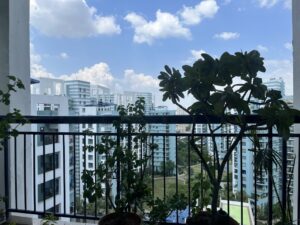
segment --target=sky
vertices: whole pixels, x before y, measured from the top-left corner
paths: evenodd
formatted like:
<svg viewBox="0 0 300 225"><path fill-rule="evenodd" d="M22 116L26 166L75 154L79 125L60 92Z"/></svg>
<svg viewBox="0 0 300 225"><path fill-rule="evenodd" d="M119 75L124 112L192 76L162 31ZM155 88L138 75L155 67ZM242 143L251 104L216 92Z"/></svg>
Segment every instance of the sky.
<svg viewBox="0 0 300 225"><path fill-rule="evenodd" d="M274 77L282 77L286 84L286 93L292 95L292 41L291 0L124 0L114 1L106 0L30 0L30 33L31 77L52 77L64 79L74 79L85 80L107 86L114 92L121 92L125 90L152 92L155 96L157 104L161 104L161 96L159 90L157 77L166 65L179 69L185 64L191 64L200 57L203 51L217 58L224 52L250 51L254 49L258 50L265 59L266 73L260 76L265 80Z"/></svg>

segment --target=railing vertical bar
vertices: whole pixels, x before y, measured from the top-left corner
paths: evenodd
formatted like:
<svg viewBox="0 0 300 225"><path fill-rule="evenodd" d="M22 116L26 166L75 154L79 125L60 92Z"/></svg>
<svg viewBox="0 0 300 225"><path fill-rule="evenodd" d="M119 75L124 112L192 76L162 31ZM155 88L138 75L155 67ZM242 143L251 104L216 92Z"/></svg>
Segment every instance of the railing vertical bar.
<svg viewBox="0 0 300 225"><path fill-rule="evenodd" d="M140 159L143 159L143 152L144 154L143 147L143 137L141 137L140 142ZM140 176L142 176L143 172L143 166L141 166L140 171Z"/></svg>
<svg viewBox="0 0 300 225"><path fill-rule="evenodd" d="M97 168L97 160L96 145L96 136L94 133L94 167L96 171ZM95 217L97 217L97 200L99 199L96 199L95 204L95 210L94 208L95 212ZM97 175L95 172L95 182L97 182Z"/></svg>
<svg viewBox="0 0 300 225"><path fill-rule="evenodd" d="M84 144L83 142L84 148L84 157L83 161L84 165L84 170L88 169L87 168L87 164L86 160L87 156L86 152L87 150L86 142L87 144L86 138L86 134L84 134ZM87 200L85 196L84 198L84 215L85 219L87 215ZM85 191L86 187L86 182L84 182L84 188L83 188ZM86 218L84 221L86 222Z"/></svg>
<svg viewBox="0 0 300 225"><path fill-rule="evenodd" d="M191 179L190 179L191 177L191 157L190 153L191 155L190 140L190 136L188 136L188 214L190 217L191 213L191 183L190 185Z"/></svg>
<svg viewBox="0 0 300 225"><path fill-rule="evenodd" d="M175 170L176 177L176 195L178 195L178 139L176 135L175 138L175 159L176 163L175 161L176 167L175 166L176 172ZM178 213L178 207L176 210L176 223L178 223L179 216Z"/></svg>
<svg viewBox="0 0 300 225"><path fill-rule="evenodd" d="M74 194L73 198L74 196L73 202L74 200L74 216L76 216L77 205L76 204L76 144L75 140L76 136L74 135L72 136L73 140L73 157L74 155L73 160L73 168L74 172L73 173L74 185L73 190Z"/></svg>
<svg viewBox="0 0 300 225"><path fill-rule="evenodd" d="M34 206L34 211L36 211L36 136L37 135L33 134L33 190Z"/></svg>
<svg viewBox="0 0 300 225"><path fill-rule="evenodd" d="M243 224L243 172L242 174L243 166L243 148L242 146L243 142L243 138L242 141L240 143L240 178L241 194L241 200L240 198L241 204L241 224Z"/></svg>
<svg viewBox="0 0 300 225"><path fill-rule="evenodd" d="M42 136L43 148L43 210L45 214L46 210L46 173L45 169L46 159L45 153L46 155L45 142L45 135L43 132Z"/></svg>
<svg viewBox="0 0 300 225"><path fill-rule="evenodd" d="M66 158L65 156L66 152L65 143L65 135L62 135L63 143L63 184L64 194L63 192L64 201L63 206L64 204L64 214L66 214L66 181L65 176L66 172L66 168L65 164L66 160L65 158Z"/></svg>
<svg viewBox="0 0 300 225"><path fill-rule="evenodd" d="M257 181L258 169L256 164L257 162L256 163L257 151L257 146L254 146L254 167L255 165L254 183L254 208L255 206L254 211L255 215L254 216L254 221L255 225L257 225Z"/></svg>
<svg viewBox="0 0 300 225"><path fill-rule="evenodd" d="M128 128L128 147L127 151L129 152L129 155L132 149L132 127L131 123L129 123L127 124ZM127 164L127 168L129 172L130 171L133 169L131 163L130 159ZM129 204L128 204L128 210L130 213L131 209L131 205Z"/></svg>
<svg viewBox="0 0 300 225"><path fill-rule="evenodd" d="M268 131L268 152L269 156L268 167L268 225L272 225L273 213L272 206L273 208L273 195L272 178L272 174L273 176L272 169L272 160L270 157L272 153L273 144L272 142L273 140L272 135L272 128L269 128Z"/></svg>
<svg viewBox="0 0 300 225"><path fill-rule="evenodd" d="M165 144L166 140L165 141L166 137L164 135L163 138L163 185L164 189L163 196L165 202L166 196L166 148Z"/></svg>
<svg viewBox="0 0 300 225"><path fill-rule="evenodd" d="M203 164L204 163L200 162L200 182L201 188L200 195L201 203L201 207L205 206L203 204L204 189L203 186L203 178L204 180L203 176L204 178L203 173ZM200 154L203 154L203 136L201 136L200 139L200 143L201 147L200 150Z"/></svg>
<svg viewBox="0 0 300 225"><path fill-rule="evenodd" d="M56 171L55 154L55 136L53 133L52 138L52 155L53 155L52 159L53 175L53 188L54 192L53 198L53 202L54 206L53 204L54 212L53 212L55 215L56 211Z"/></svg>
<svg viewBox="0 0 300 225"><path fill-rule="evenodd" d="M7 199L6 198L5 205L5 212L6 220L8 220L9 216L9 211L8 211L10 204L10 194L9 175L9 171L8 166L9 168L8 161L9 163L8 148L9 148L8 141L8 137L5 137L4 140L4 163L5 175L4 173L5 179L5 195Z"/></svg>
<svg viewBox="0 0 300 225"><path fill-rule="evenodd" d="M300 225L300 174L298 171L298 183L297 187L298 187L297 193L298 191L297 195L298 199L297 202L297 225ZM299 152L300 148L300 139L298 135L298 157L297 162L298 160L298 165L297 167L299 172L300 166L300 156Z"/></svg>
<svg viewBox="0 0 300 225"><path fill-rule="evenodd" d="M23 137L24 138L23 143L24 153L23 157L24 156L23 160L24 164L23 166L24 170L24 179L23 177L24 181L24 207L26 211L27 209L27 169L26 171L27 166L26 163L27 165L26 156L26 134L24 134Z"/></svg>
<svg viewBox="0 0 300 225"><path fill-rule="evenodd" d="M117 192L116 199L117 201L120 200L121 190L120 184L121 180L121 169L120 160L117 160L117 170L116 174L117 186ZM117 148L121 147L120 146L121 138L121 131L119 127L117 129Z"/></svg>
<svg viewBox="0 0 300 225"><path fill-rule="evenodd" d="M14 167L15 183L15 208L18 209L18 199L17 184L18 184L17 179L17 163L18 165L17 161L18 157L17 156L17 141L15 136L14 138L14 163L15 161Z"/></svg>
<svg viewBox="0 0 300 225"><path fill-rule="evenodd" d="M105 194L106 192L105 199L106 203L105 210L106 214L108 214L108 202L109 192L108 181L106 181L105 184ZM109 152L105 151L105 170L108 171L108 163L107 161L108 157L108 153ZM107 173L106 176L108 176Z"/></svg>
<svg viewBox="0 0 300 225"><path fill-rule="evenodd" d="M151 139L152 148L149 150L153 151L151 153L151 158L152 164L151 162L152 166L151 164L152 168L151 170L152 176L151 174L152 186L152 194L153 200L155 196L154 195L154 161L155 149L153 148L154 142L154 136L152 136Z"/></svg>
<svg viewBox="0 0 300 225"><path fill-rule="evenodd" d="M282 202L282 221L286 222L286 215L287 197L287 161L287 141L283 139L282 140L282 183Z"/></svg>
<svg viewBox="0 0 300 225"><path fill-rule="evenodd" d="M229 162L227 162L227 211L229 217L230 215L230 195L229 180ZM226 139L226 149L228 152L229 148L229 136L227 136ZM232 163L234 163L233 161Z"/></svg>

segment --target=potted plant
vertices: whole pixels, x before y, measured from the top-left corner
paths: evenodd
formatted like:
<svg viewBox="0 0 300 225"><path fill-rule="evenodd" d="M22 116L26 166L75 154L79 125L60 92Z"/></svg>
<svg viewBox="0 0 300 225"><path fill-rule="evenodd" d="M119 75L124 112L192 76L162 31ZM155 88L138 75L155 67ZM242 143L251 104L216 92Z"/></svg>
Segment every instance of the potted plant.
<svg viewBox="0 0 300 225"><path fill-rule="evenodd" d="M99 154L105 156L105 162L98 164L95 171L83 170L82 179L85 185L85 189L83 195L90 203L95 202L98 198L107 197L110 205L113 209L114 213L109 214L101 218L98 224L105 225L121 224L128 225L137 225L141 223L141 217L137 214L143 214L143 207L147 199L151 192L147 185L145 172L147 168L150 155L157 146L154 144L148 144L147 140L146 125L143 120L145 103L143 99L139 99L135 104L129 104L126 108L122 106L117 107L120 116L120 120L114 122L113 126L117 132L118 137L106 136L102 137L101 143L97 144L94 149L91 145L86 147L85 151L94 150Z"/></svg>
<svg viewBox="0 0 300 225"><path fill-rule="evenodd" d="M289 107L282 99L280 91L270 90L263 84L262 79L258 77L258 73L266 71L263 60L258 51L254 50L250 52L238 52L234 54L230 54L226 52L216 59L207 54L202 54L202 58L196 61L192 66L186 65L182 66L183 74L178 70L165 65L165 71L162 71L158 77L160 80L160 89L163 93L163 101L169 100L192 117L193 121L190 143L193 149L198 155L210 182L212 195L211 202L211 211L201 211L195 214L188 220L187 224L197 224L199 220L207 222L202 224L226 224L223 216L224 212L218 212L218 203L220 192L222 179L225 166L230 160L232 154L245 135L257 130L267 130L276 128L279 135L286 140L289 138L290 132L289 128L293 123L295 115L300 113ZM212 143L212 152L214 156L214 160L213 169L211 169L198 144L195 132L197 115L205 118L205 119ZM221 130L229 126L237 128L237 135L232 138L225 154L221 160L220 155L220 147L217 143L216 134L221 133ZM184 98L186 94L193 97L194 103L187 107L182 104L180 100ZM253 114L259 115L259 120L249 123L247 122L246 117ZM218 118L218 125L213 121ZM229 220L227 224L235 224Z"/></svg>

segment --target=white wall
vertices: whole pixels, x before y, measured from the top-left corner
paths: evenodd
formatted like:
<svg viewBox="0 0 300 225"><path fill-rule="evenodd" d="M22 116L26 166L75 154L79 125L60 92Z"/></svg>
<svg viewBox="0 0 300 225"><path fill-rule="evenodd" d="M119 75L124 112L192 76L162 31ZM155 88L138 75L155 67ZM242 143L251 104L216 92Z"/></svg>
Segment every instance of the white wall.
<svg viewBox="0 0 300 225"><path fill-rule="evenodd" d="M294 61L293 66L293 70L294 88L293 86L294 92L294 107L298 109L300 109L300 1L298 0L293 0L292 6L293 16L293 57ZM300 155L299 154L298 144L295 140L296 165L294 176L294 206L297 206L298 202L298 197L299 193L298 188L299 190L298 183L298 177L299 169L297 165L299 165L299 159ZM299 211L300 210L296 208L298 207L294 207L294 213L293 211L294 219L296 219L297 214L297 210ZM296 125L298 126L295 126L295 132L298 133L300 132L300 125Z"/></svg>
<svg viewBox="0 0 300 225"><path fill-rule="evenodd" d="M30 69L29 46L29 0L1 0L0 3L0 89L3 89L8 83L7 75L13 75L21 79L25 85L26 90L19 91L11 96L11 102L9 106L0 105L0 114L3 114L16 108L20 109L22 114L28 115L30 111ZM24 170L20 168L23 166L23 159L24 155L22 147L18 148L18 165L17 176L19 180L17 191L21 197L19 197L18 202L20 208L24 207L24 181ZM0 190L2 195L4 182L3 173L3 151L0 156L0 170L3 174L0 174ZM32 158L30 151L30 142L28 139L26 148L27 154L26 159L29 165ZM32 168L28 167L27 170L27 187L29 187L31 183L29 173ZM13 168L10 168L11 175L9 177L11 182L14 178L14 173ZM11 190L14 190L14 183L10 182ZM12 153L14 152L10 150L10 160L13 160ZM18 142L18 146L24 146L23 143ZM27 197L28 202L30 202L30 193ZM25 127L22 129L26 129L29 127ZM31 207L29 203L27 207Z"/></svg>

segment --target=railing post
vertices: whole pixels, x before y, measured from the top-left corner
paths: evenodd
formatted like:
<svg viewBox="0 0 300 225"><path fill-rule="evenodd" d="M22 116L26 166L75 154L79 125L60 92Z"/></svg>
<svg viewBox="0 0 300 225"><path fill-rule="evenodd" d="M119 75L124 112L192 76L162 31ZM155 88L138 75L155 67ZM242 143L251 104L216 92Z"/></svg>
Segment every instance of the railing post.
<svg viewBox="0 0 300 225"><path fill-rule="evenodd" d="M282 221L285 222L286 220L286 215L287 197L287 142L288 141L284 140L282 142L282 183L282 197L281 195L282 208L283 212L282 213Z"/></svg>
<svg viewBox="0 0 300 225"><path fill-rule="evenodd" d="M5 166L4 171L5 182L4 180L5 186L5 212L6 220L8 220L9 214L9 204L10 200L9 189L9 183L8 176L9 178L9 173L8 166L9 168L8 161L9 160L8 153L8 138L5 138L4 141L4 168Z"/></svg>
<svg viewBox="0 0 300 225"><path fill-rule="evenodd" d="M273 210L273 184L272 179L273 173L272 168L273 170L272 163L272 153L273 145L272 140L273 142L272 135L272 128L269 128L268 131L268 146L267 144L268 150L268 155L269 153L268 162L268 225L272 225Z"/></svg>
<svg viewBox="0 0 300 225"><path fill-rule="evenodd" d="M120 167L121 167L120 162L121 161L117 160L117 172L116 176L117 184L117 192L116 199L117 201L120 200L120 196L121 192L120 185L121 180ZM121 131L120 127L117 127L117 148L120 148L121 135Z"/></svg>

